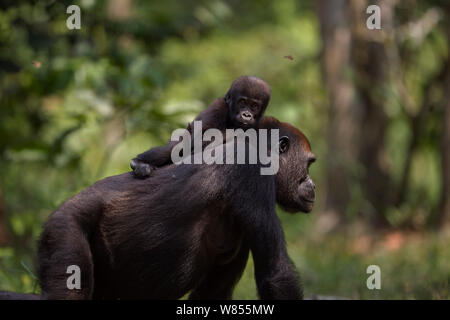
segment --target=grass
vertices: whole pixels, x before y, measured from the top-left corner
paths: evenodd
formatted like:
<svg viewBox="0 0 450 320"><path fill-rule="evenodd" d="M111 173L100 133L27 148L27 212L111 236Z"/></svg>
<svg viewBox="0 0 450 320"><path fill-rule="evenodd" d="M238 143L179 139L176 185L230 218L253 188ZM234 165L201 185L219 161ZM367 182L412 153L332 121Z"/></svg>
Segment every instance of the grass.
<svg viewBox="0 0 450 320"><path fill-rule="evenodd" d="M450 299L450 237L445 235L427 233L415 234L406 234L398 232L395 232L374 237L369 236L329 235L319 238L300 237L288 243L288 250L301 275L306 297L313 295L323 295L355 299ZM234 299L256 299L256 291L253 276L253 262L249 261L245 272L234 293ZM368 290L366 283L367 279L370 275L365 272L369 265L378 265L381 270L381 289Z"/></svg>

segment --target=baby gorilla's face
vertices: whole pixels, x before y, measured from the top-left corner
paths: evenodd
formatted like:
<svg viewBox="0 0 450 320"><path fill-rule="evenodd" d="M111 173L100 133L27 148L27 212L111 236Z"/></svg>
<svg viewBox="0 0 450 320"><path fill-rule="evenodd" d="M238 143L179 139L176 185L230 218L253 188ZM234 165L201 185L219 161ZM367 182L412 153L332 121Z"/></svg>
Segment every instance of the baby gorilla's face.
<svg viewBox="0 0 450 320"><path fill-rule="evenodd" d="M265 108L260 100L251 98L247 96L242 95L237 98L237 102L232 108L234 112L234 118L233 116L235 126L239 128L243 128L256 127L263 113Z"/></svg>
<svg viewBox="0 0 450 320"><path fill-rule="evenodd" d="M239 128L247 128L256 127L262 117L270 99L270 87L262 80L256 77L243 76L234 81L225 98L229 107L229 115L234 127Z"/></svg>

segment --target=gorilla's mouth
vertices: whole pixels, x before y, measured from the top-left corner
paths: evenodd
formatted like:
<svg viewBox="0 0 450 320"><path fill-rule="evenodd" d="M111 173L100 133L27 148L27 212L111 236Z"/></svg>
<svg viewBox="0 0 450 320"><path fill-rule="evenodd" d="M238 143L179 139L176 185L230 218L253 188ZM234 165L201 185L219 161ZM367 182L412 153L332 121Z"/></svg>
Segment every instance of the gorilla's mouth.
<svg viewBox="0 0 450 320"><path fill-rule="evenodd" d="M314 206L315 198L308 198L302 197L300 198L303 203L303 208L302 212L307 213L311 212Z"/></svg>
<svg viewBox="0 0 450 320"><path fill-rule="evenodd" d="M241 120L240 124L239 122L239 127L243 129L247 129L253 126L253 122L247 121L243 121Z"/></svg>
<svg viewBox="0 0 450 320"><path fill-rule="evenodd" d="M301 197L301 200L307 203L314 203L315 201L315 199L314 198L310 199L303 197Z"/></svg>
<svg viewBox="0 0 450 320"><path fill-rule="evenodd" d="M311 212L313 208L315 202L315 198L305 198L304 196L300 196L296 202L297 203L289 203L279 204L279 205L285 212L292 213L302 212L307 214Z"/></svg>

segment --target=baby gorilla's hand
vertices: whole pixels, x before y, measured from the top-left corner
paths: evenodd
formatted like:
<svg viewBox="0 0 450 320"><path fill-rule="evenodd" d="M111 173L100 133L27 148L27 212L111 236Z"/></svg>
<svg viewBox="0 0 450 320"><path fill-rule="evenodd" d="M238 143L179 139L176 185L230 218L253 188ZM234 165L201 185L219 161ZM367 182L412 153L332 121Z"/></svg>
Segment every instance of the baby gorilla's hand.
<svg viewBox="0 0 450 320"><path fill-rule="evenodd" d="M150 174L154 167L153 167L147 163L143 162L136 158L135 158L131 160L130 165L133 170L133 173L135 177L143 179L147 178Z"/></svg>

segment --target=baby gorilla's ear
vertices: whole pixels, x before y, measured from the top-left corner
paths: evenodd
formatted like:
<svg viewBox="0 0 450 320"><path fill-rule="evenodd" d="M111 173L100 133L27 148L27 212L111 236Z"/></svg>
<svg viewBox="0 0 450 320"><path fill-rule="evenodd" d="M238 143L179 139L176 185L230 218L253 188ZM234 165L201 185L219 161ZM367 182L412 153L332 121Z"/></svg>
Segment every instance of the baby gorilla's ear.
<svg viewBox="0 0 450 320"><path fill-rule="evenodd" d="M226 93L225 98L225 100L228 106L231 106L232 100L231 96L231 92L230 91L232 90L230 90Z"/></svg>

